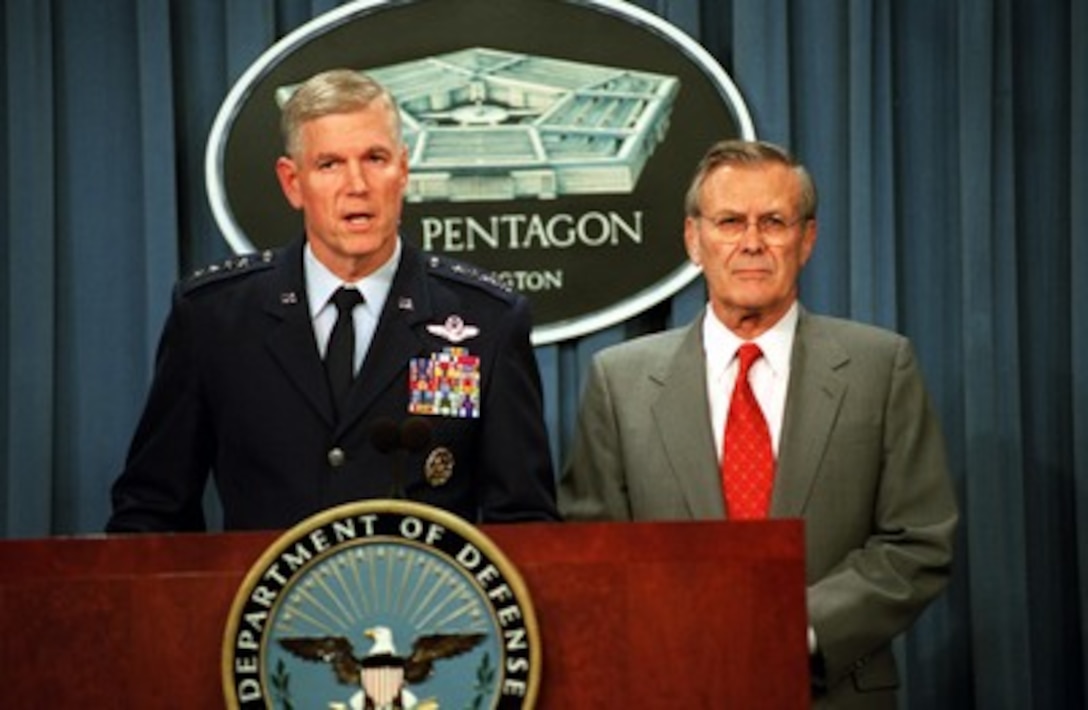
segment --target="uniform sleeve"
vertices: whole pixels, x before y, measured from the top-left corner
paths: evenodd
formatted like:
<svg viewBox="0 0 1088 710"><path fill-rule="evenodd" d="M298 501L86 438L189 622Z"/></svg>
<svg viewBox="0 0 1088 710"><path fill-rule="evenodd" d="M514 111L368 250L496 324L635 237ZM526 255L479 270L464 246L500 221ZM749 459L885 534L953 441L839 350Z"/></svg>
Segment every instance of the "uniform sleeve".
<svg viewBox="0 0 1088 710"><path fill-rule="evenodd" d="M204 531L205 527L202 502L213 450L212 435L205 415L196 359L197 344L187 315L186 304L175 295L173 307L164 327L158 347L153 380L145 407L129 448L124 469L112 487L112 513L106 525L106 532Z"/></svg>
<svg viewBox="0 0 1088 710"><path fill-rule="evenodd" d="M484 393L481 463L482 485L480 494L482 522L558 521L554 470L543 412L543 398L540 374L530 338L531 319L526 298L518 297L500 327L502 334L495 355L493 379Z"/></svg>

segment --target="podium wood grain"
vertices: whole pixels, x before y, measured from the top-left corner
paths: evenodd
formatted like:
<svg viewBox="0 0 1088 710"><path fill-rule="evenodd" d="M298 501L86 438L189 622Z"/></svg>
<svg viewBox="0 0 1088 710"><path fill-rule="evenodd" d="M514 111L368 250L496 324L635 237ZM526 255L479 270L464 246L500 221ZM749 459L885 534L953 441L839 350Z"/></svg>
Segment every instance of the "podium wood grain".
<svg viewBox="0 0 1088 710"><path fill-rule="evenodd" d="M580 523L485 526L481 529L519 569L528 587L541 631L544 652L543 675L537 706L544 709L649 708L681 707L787 709L808 707L808 665L805 636L803 534L800 521L724 523ZM0 541L0 707L177 708L218 708L224 705L221 681L222 635L235 594L247 571L279 534L251 533L115 536Z"/></svg>

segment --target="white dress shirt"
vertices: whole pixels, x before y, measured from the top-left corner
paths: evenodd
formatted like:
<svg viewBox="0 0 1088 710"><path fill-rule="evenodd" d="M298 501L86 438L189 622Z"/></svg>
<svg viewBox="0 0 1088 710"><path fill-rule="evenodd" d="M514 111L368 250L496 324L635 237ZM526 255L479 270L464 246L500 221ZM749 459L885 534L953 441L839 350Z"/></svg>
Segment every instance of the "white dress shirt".
<svg viewBox="0 0 1088 710"><path fill-rule="evenodd" d="M754 362L749 373L749 379L755 396L767 422L772 441L772 448L777 459L790 371L790 359L798 318L798 305L796 301L783 317L771 328L753 341L763 351L763 356ZM706 363L708 396L712 424L719 460L722 454L725 423L739 367L739 360L735 357L739 348L745 341L738 337L717 319L709 305L702 324Z"/></svg>
<svg viewBox="0 0 1088 710"><path fill-rule="evenodd" d="M398 237L396 249L392 257L376 271L357 282L347 283L337 277L315 257L308 242L304 249L304 276L311 318L320 355L324 358L331 332L337 318L337 307L330 302L331 297L341 286L358 289L365 300L353 309L355 336L354 369L357 373L372 342L380 315L388 296L401 256L401 243Z"/></svg>

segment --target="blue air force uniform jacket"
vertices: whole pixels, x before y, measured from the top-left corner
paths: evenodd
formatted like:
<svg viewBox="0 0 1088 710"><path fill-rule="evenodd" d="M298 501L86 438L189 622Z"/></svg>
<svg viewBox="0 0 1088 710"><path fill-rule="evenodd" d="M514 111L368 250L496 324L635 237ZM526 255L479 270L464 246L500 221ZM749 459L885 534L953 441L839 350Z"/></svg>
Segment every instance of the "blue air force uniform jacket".
<svg viewBox="0 0 1088 710"><path fill-rule="evenodd" d="M401 261L368 353L339 417L335 413L307 308L301 240L281 250L231 259L212 273L206 272L178 285L158 349L154 380L123 471L112 489L113 509L107 531L194 531L206 528L201 499L211 472L223 507L225 529L284 529L321 510L346 502L397 495L443 508L473 522L504 522L557 519L553 470L544 420L540 379L530 339L531 319L526 300L475 268L404 245ZM423 416L431 426L430 442L420 451L383 453L371 438L375 421L406 421L413 387L418 401L439 391L448 402L449 388L420 381L420 366L447 358L451 352L470 356L465 389L478 388L478 412L468 399L458 411Z"/></svg>

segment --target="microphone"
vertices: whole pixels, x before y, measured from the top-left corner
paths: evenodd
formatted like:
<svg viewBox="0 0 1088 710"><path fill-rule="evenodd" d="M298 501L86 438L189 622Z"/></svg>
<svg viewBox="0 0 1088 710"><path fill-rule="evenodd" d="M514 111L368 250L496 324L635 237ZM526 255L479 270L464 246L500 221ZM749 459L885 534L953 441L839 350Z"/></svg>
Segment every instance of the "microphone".
<svg viewBox="0 0 1088 710"><path fill-rule="evenodd" d="M409 452L418 453L423 451L429 444L431 440L432 429L431 424L423 417L410 417L403 422L400 429L400 438L402 446Z"/></svg>
<svg viewBox="0 0 1088 710"><path fill-rule="evenodd" d="M370 427L370 439L372 444L380 454L390 454L397 452L394 456L391 469L392 485L389 497L395 499L405 499L402 482L403 474L403 456L399 454L401 448L400 437L400 427L392 418L382 417L373 421Z"/></svg>
<svg viewBox="0 0 1088 710"><path fill-rule="evenodd" d="M390 497L394 499L407 499L403 483L403 474L405 454L422 452L430 443L432 431L431 423L420 417L410 417L399 425L392 418L382 417L373 421L370 427L370 440L375 449L383 454L394 454L392 473L392 486Z"/></svg>
<svg viewBox="0 0 1088 710"><path fill-rule="evenodd" d="M370 438L371 442L380 453L387 454L399 447L400 441L400 435L398 425L392 418L386 417L382 417L373 422L370 429Z"/></svg>

